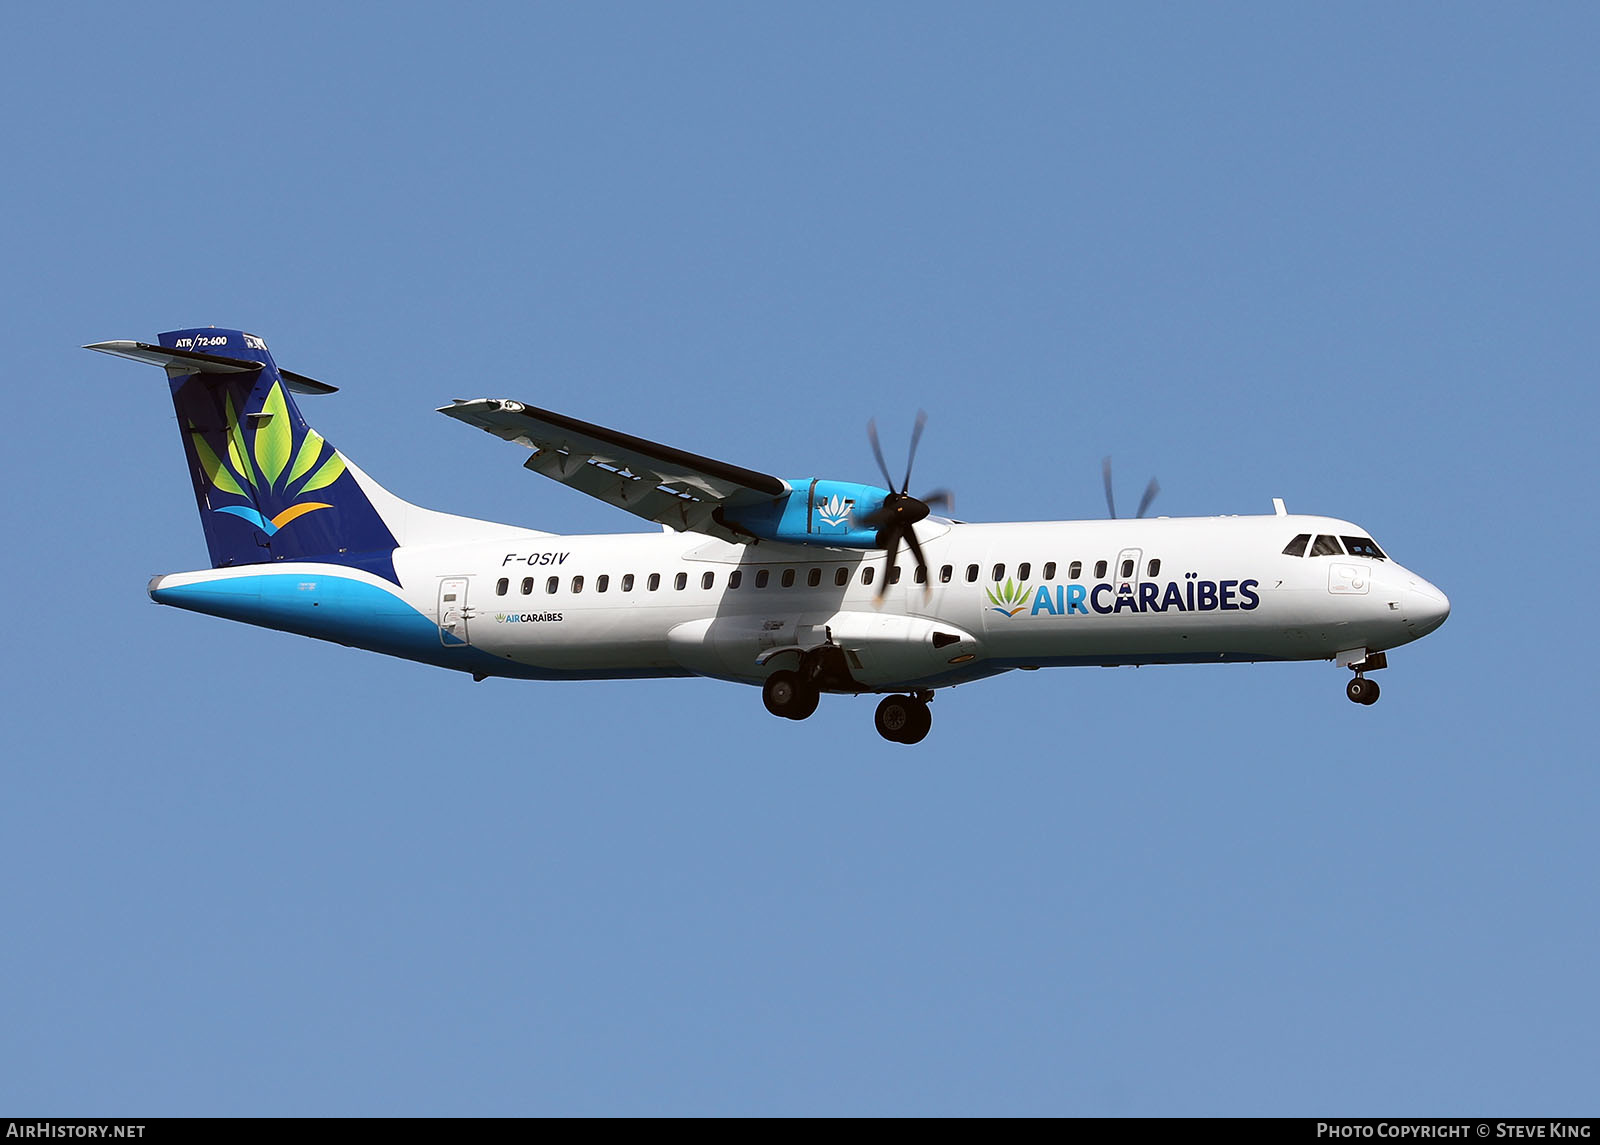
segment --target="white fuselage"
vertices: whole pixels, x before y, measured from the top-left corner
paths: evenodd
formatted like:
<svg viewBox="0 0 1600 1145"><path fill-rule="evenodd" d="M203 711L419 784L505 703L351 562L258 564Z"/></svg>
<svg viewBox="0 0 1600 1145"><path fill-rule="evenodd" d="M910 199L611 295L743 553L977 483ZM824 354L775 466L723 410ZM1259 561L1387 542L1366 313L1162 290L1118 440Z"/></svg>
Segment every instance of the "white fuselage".
<svg viewBox="0 0 1600 1145"><path fill-rule="evenodd" d="M151 582L158 601L487 675L535 678L609 678L697 674L758 684L780 664L783 650L833 643L845 650L857 691L942 687L1021 667L1359 658L1418 639L1444 622L1449 603L1439 589L1391 560L1348 555L1288 557L1282 550L1296 534L1363 535L1364 529L1332 518L1278 514L1269 516L982 524L927 520L917 529L929 566L928 584L916 583L909 555L901 551L902 574L879 599L884 553L774 544L737 545L691 533L556 535L496 527L491 539L398 548L392 558L398 582L340 565L290 562L177 574Z"/></svg>

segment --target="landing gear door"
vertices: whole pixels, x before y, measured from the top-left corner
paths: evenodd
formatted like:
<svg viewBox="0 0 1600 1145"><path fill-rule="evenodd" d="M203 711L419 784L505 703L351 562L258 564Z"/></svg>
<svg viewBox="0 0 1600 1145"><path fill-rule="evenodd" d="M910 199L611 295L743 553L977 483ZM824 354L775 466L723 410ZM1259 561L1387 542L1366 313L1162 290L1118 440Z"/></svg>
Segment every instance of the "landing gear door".
<svg viewBox="0 0 1600 1145"><path fill-rule="evenodd" d="M468 628L469 613L466 604L469 579L465 577L443 578L439 586L438 614L441 643L446 646L462 646L470 643Z"/></svg>

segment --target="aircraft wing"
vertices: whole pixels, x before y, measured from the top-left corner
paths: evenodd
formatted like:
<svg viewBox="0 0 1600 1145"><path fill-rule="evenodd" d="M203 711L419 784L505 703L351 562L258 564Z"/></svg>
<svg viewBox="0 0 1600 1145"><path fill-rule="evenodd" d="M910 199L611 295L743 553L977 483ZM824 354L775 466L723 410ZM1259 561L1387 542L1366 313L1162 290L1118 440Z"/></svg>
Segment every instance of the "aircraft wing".
<svg viewBox="0 0 1600 1145"><path fill-rule="evenodd" d="M696 531L738 543L755 539L748 531L723 523L721 509L745 509L786 497L792 488L782 479L670 447L515 401L490 399L458 400L437 411L533 450L523 466L638 516L679 531Z"/></svg>

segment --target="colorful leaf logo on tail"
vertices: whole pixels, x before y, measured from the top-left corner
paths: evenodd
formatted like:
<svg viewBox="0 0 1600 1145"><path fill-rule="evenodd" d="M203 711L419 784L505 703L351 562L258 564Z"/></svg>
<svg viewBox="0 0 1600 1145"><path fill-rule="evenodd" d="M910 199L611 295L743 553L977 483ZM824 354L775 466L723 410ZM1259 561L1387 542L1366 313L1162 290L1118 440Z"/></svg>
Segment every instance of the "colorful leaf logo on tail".
<svg viewBox="0 0 1600 1145"><path fill-rule="evenodd" d="M226 457L220 456L192 421L187 427L200 464L210 485L219 492L248 498L253 504L214 507L212 511L239 516L270 536L303 515L332 506L327 502L297 499L334 483L345 471L345 459L314 430L308 429L296 450L286 402L280 384L275 382L259 412L248 419L257 423L254 432L247 436L230 395L226 398ZM268 518L256 507L264 500L282 501L293 498L294 502Z"/></svg>
<svg viewBox="0 0 1600 1145"><path fill-rule="evenodd" d="M1008 578L1004 584L985 590L986 596L995 611L1009 617L1014 617L1026 607L1030 596L1026 583L1019 584Z"/></svg>

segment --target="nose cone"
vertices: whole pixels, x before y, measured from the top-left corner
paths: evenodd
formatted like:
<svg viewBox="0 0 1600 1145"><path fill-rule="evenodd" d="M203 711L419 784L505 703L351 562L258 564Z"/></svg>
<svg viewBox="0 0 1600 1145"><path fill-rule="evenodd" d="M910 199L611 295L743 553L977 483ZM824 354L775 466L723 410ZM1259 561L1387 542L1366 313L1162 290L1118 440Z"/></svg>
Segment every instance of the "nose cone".
<svg viewBox="0 0 1600 1145"><path fill-rule="evenodd" d="M1450 612L1450 603L1445 594L1432 584L1420 578L1412 577L1406 595L1406 621L1417 637L1427 635L1442 625Z"/></svg>

